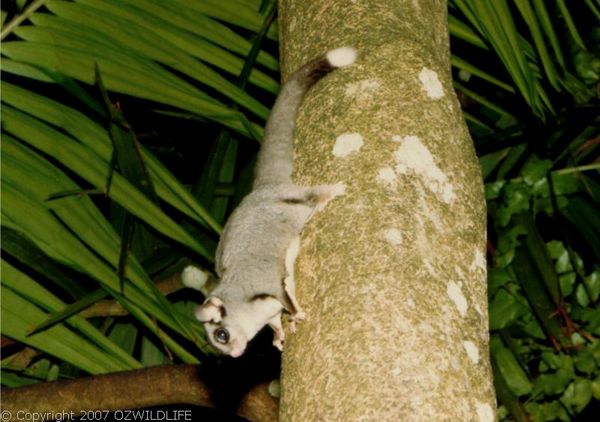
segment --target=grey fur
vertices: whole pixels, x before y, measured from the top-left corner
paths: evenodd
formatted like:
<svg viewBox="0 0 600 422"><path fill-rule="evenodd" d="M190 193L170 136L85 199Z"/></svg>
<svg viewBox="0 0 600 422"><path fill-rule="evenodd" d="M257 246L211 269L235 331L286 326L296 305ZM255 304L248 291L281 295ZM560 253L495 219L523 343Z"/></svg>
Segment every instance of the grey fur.
<svg viewBox="0 0 600 422"><path fill-rule="evenodd" d="M306 223L315 212L323 209L330 200L344 192L343 184L302 187L292 183L293 161L293 133L296 115L305 93L317 81L336 68L351 64L354 60L354 49L335 49L303 66L291 76L282 88L267 123L264 140L257 161L253 189L243 200L230 217L225 227L216 252L216 269L220 282L207 299L196 311L197 318L204 323L209 340L220 351L235 357L242 354L247 344L262 327L268 324L275 331L274 344L281 349L284 336L280 320L281 313L285 310L291 314L293 323L305 317L294 296L293 260L297 254L297 239ZM226 343L217 341L218 334L229 339Z"/></svg>

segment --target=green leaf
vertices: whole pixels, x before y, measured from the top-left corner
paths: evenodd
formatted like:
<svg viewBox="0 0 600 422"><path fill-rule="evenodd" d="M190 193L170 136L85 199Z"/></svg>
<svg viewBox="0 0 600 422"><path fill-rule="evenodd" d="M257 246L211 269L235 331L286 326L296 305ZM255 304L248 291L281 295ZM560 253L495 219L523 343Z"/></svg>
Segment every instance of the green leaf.
<svg viewBox="0 0 600 422"><path fill-rule="evenodd" d="M585 277L585 283L588 291L591 296L591 300L596 303L600 295L600 268L596 268L589 276Z"/></svg>
<svg viewBox="0 0 600 422"><path fill-rule="evenodd" d="M207 15L192 8L188 8L186 4L160 0L147 0L143 5L143 10L156 16L161 19L168 16L168 22L173 25L181 31L188 32L197 36L197 39L209 41L213 45L217 45L225 49L236 53L242 56L246 56L251 48L251 42L217 20L209 18ZM261 51L258 55L257 59L258 63L271 70L278 70L279 66L278 61L268 53ZM127 4L134 7L140 7L140 2L137 0L123 0L120 4ZM187 50L194 55L194 50ZM240 71L235 71L234 74L238 75ZM270 33L273 34L273 27Z"/></svg>
<svg viewBox="0 0 600 422"><path fill-rule="evenodd" d="M566 24L568 29L571 36L575 42L581 49L586 50L586 47L577 29L577 26L574 21L564 0L557 0L557 4L563 18Z"/></svg>
<svg viewBox="0 0 600 422"><path fill-rule="evenodd" d="M565 62L560 45L559 41L548 13L544 0L533 0L533 6L535 10L537 18L538 18L546 36L549 40L558 63L564 70L565 66Z"/></svg>
<svg viewBox="0 0 600 422"><path fill-rule="evenodd" d="M555 400L555 401L539 403L535 402L528 402L525 406L525 408L528 413L527 421L551 421L560 420L566 422L570 422L571 419L565 409L560 402Z"/></svg>
<svg viewBox="0 0 600 422"><path fill-rule="evenodd" d="M499 370L511 391L517 396L521 396L530 393L532 389L532 385L529 379L510 350L504 347L500 347L495 350L494 357Z"/></svg>
<svg viewBox="0 0 600 422"><path fill-rule="evenodd" d="M72 48L67 45L33 41L12 41L3 43L3 54L14 60L42 67L54 69L72 78L92 85L94 78L94 65L99 65L106 82L108 90L131 95L169 105L195 113L231 128L245 135L247 131L242 121L242 113L228 109L213 99L209 98L192 85L175 76L157 64L129 53L95 43L87 43L64 34L63 39L78 44ZM147 86L152 86L153 90L148 90ZM260 128L255 129L262 132Z"/></svg>
<svg viewBox="0 0 600 422"><path fill-rule="evenodd" d="M525 185L518 183L509 183L504 188L502 193L503 203L498 209L496 215L499 226L506 226L512 220L513 216L525 211L529 211L530 201L530 190Z"/></svg>
<svg viewBox="0 0 600 422"><path fill-rule="evenodd" d="M2 297L1 315L3 322L3 334L20 342L43 351L72 364L92 374L96 374L123 370L128 367L121 364L105 352L65 327L61 326L54 326L48 330L30 337L26 336L30 329L45 319L46 314L36 307L15 293L11 289L5 288L3 283L1 291Z"/></svg>
<svg viewBox="0 0 600 422"><path fill-rule="evenodd" d="M540 180L545 178L548 172L552 166L552 161L539 159L536 155L532 155L527 161L521 170L521 175L524 181L527 185L532 186Z"/></svg>
<svg viewBox="0 0 600 422"><path fill-rule="evenodd" d="M514 298L514 296L504 289L501 288L490 303L489 314L489 326L490 330L496 330L504 328L512 324L520 317L528 313L529 311L527 307Z"/></svg>
<svg viewBox="0 0 600 422"><path fill-rule="evenodd" d="M164 364L169 362L162 350L152 341L148 337L143 337L141 344L141 360L144 365L148 366L152 366Z"/></svg>
<svg viewBox="0 0 600 422"><path fill-rule="evenodd" d="M140 145L133 131L121 111L111 103L102 81L99 70L96 66L96 83L103 97L106 114L110 116L109 131L113 147L114 161L125 178L154 203L158 205L158 199L149 173L143 158ZM122 294L125 280L125 273L132 240L137 223L133 218L132 214L126 213L124 217L121 233L121 241L117 272L120 282L120 290ZM108 183L105 191L109 191L113 174L111 170Z"/></svg>
<svg viewBox="0 0 600 422"><path fill-rule="evenodd" d="M585 0L585 3L592 12L596 18L600 21L600 4L598 4L597 0L596 1L596 5L594 5L593 0Z"/></svg>
<svg viewBox="0 0 600 422"><path fill-rule="evenodd" d="M45 122L60 128L85 145L99 157L108 167L111 161L112 153L112 144L106 130L79 112L64 105L6 82L2 84L2 101L30 114ZM143 157L150 172L157 192L161 199L196 221L209 227L218 233L221 231L221 227L205 209L198 203L187 189L152 155L142 148Z"/></svg>
<svg viewBox="0 0 600 422"><path fill-rule="evenodd" d="M30 385L37 383L40 380L26 376L22 376L18 374L3 369L1 372L0 379L2 385L7 387L12 388L20 387Z"/></svg>
<svg viewBox="0 0 600 422"><path fill-rule="evenodd" d="M546 248L550 256L555 262L555 269L558 274L562 274L572 272L574 269L571 263L569 252L565 247L563 243L559 241L554 240L546 243ZM576 261L578 266L581 268L583 267L583 263L579 257L575 256Z"/></svg>
<svg viewBox="0 0 600 422"><path fill-rule="evenodd" d="M517 0L514 2L526 23L532 36L534 43L549 81L551 83L555 90L559 91L560 89L558 81L559 77L549 54L537 16L528 0Z"/></svg>
<svg viewBox="0 0 600 422"><path fill-rule="evenodd" d="M543 374L535 379L532 394L533 397L544 396L551 396L559 394L563 392L568 384L575 376L572 365L559 368L556 372L548 374Z"/></svg>
<svg viewBox="0 0 600 422"><path fill-rule="evenodd" d="M458 69L466 71L473 75L478 77L496 86L509 92L514 93L515 91L508 83L503 82L477 67L469 63L465 60L455 55L451 55L451 64Z"/></svg>
<svg viewBox="0 0 600 422"><path fill-rule="evenodd" d="M561 208L560 212L579 230L582 236L587 242L590 247L591 252L595 255L597 259L600 259L600 229L597 216L598 214L597 207L593 206L587 201L579 197L570 198L569 204L565 207Z"/></svg>
<svg viewBox="0 0 600 422"><path fill-rule="evenodd" d="M18 260L30 268L36 271L61 288L63 292L77 298L87 294L87 290L81 282L81 275L68 270L51 259L45 254L23 233L7 227L2 227L1 234L1 238L2 250Z"/></svg>
<svg viewBox="0 0 600 422"><path fill-rule="evenodd" d="M193 191L203 204L210 208L212 214L220 222L224 221L231 199L227 196L217 197L217 190L220 185L233 183L238 146L238 142L234 140L228 130L222 129L211 149L205 168ZM274 18L276 7L276 2L272 0L265 15L263 25L255 38L251 49L246 59L242 70L236 82L243 90L247 84L248 78L257 58L261 44Z"/></svg>
<svg viewBox="0 0 600 422"><path fill-rule="evenodd" d="M2 286L7 287L29 301L27 306L32 308L35 304L48 311L53 312L59 311L66 306L63 302L35 281L6 262L2 260ZM109 353L105 358L108 364L113 365L113 368L130 369L142 367L138 362L105 337L91 324L79 316L71 316L65 321L99 347ZM66 327L56 325L39 334L30 334L33 327L41 325L47 318L39 312L36 317L38 323L33 324L24 332L18 332L19 337L26 345L38 338L45 338L50 332L64 332Z"/></svg>
<svg viewBox="0 0 600 422"><path fill-rule="evenodd" d="M536 319L531 313L523 319L529 319L521 327L524 333L525 333L529 336L534 339L542 340L546 341L547 337L540 325Z"/></svg>
<svg viewBox="0 0 600 422"><path fill-rule="evenodd" d="M3 224L26 233L34 243L48 255L77 270L88 274L100 282L111 294L115 295L119 285L115 272L82 244L72 233L77 233L87 244L115 266L118 258L118 238L110 225L93 206L81 207L76 202L90 203L88 198L66 198L62 200L44 203L43 199L49 190L58 189L49 183L65 177L48 163L29 167L43 169L52 175L41 181L27 183L28 178L40 177L38 173L18 168L31 160L44 161L34 154L21 154L21 160L16 160L13 166L8 166L12 161L7 160L4 152L3 157L4 169L2 183L4 205L2 209L3 217ZM181 332L185 336L199 342L199 346L204 347L198 336L199 328L172 309L169 302L157 293L156 289L149 281L148 277L135 260L131 260L127 275L136 287L125 288L125 298L118 295L122 304L154 332L161 335L164 342L175 348L174 352L180 355L185 361L193 362L197 360L158 328L155 321L146 316L144 312L148 312L168 326ZM13 144L13 151L19 151L18 144L7 143L5 138L3 145L4 151ZM46 208L46 204L52 205L54 214ZM65 225L72 227L73 232L66 230ZM129 299L141 307L133 306ZM20 191L15 190L14 186L20 186ZM60 222L56 216L62 217Z"/></svg>
<svg viewBox="0 0 600 422"><path fill-rule="evenodd" d="M554 370L562 369L566 370L570 373L574 372L573 371L573 361L571 356L565 354L561 354L549 352L543 352L541 356L542 358L542 362L550 368Z"/></svg>
<svg viewBox="0 0 600 422"><path fill-rule="evenodd" d="M20 14L16 16L9 22L5 25L3 25L0 35L0 40L2 40L13 32L19 25L25 21L39 8L43 6L46 2L46 0L35 0ZM23 5L23 0L16 2L22 6L18 9L22 9ZM2 20L4 23L5 16L3 16Z"/></svg>
<svg viewBox="0 0 600 422"><path fill-rule="evenodd" d="M108 296L108 292L103 289L97 289L84 297L73 303L54 313L42 323L34 328L29 335L32 335L50 327L74 315L89 306Z"/></svg>
<svg viewBox="0 0 600 422"><path fill-rule="evenodd" d="M455 88L470 98L474 100L482 105L487 108L493 111L505 119L505 124L511 124L507 122L516 122L516 117L512 114L500 106L488 99L474 91L469 89L465 86L454 80L453 84Z"/></svg>
<svg viewBox="0 0 600 422"><path fill-rule="evenodd" d="M529 422L529 416L522 403L519 401L517 396L512 392L507 383L503 374L499 369L495 359L492 359L493 378L497 396L499 401L506 407L517 422Z"/></svg>
<svg viewBox="0 0 600 422"><path fill-rule="evenodd" d="M56 82L51 76L51 72L48 72L47 69L13 60L3 57L2 62L2 71L11 74L17 75L43 82ZM3 84L7 82L3 82Z"/></svg>
<svg viewBox="0 0 600 422"><path fill-rule="evenodd" d="M491 45L508 72L511 76L520 93L531 108L538 116L543 117L545 109L552 111L552 106L548 101L547 96L537 78L539 73L536 68L535 62L529 61L528 58L533 58L533 51L531 46L519 33L508 4L505 0L499 0L491 2L470 2L455 0L454 3L481 35L485 42ZM523 8L526 16L530 16L530 7L527 2L527 7ZM538 27L536 31L536 37L540 36ZM548 70L553 65L548 62Z"/></svg>
<svg viewBox="0 0 600 422"><path fill-rule="evenodd" d="M573 291L576 279L576 274L573 272L559 276L559 280L560 290L563 296L566 297L570 296Z"/></svg>
<svg viewBox="0 0 600 422"><path fill-rule="evenodd" d="M589 375L597 371L598 366L598 362L589 347L585 346L578 351L575 360L575 366L578 371Z"/></svg>
<svg viewBox="0 0 600 422"><path fill-rule="evenodd" d="M502 286L506 286L510 282L514 282L514 276L505 268L495 267L488 270L488 294L491 295L496 293Z"/></svg>
<svg viewBox="0 0 600 422"><path fill-rule="evenodd" d="M247 40L243 38L225 26L205 16L197 14L190 10L176 9L167 4L154 1L141 2L133 0L111 0L107 1L87 0L79 0L80 4L92 7L88 10L95 15L106 16L115 16L126 21L129 26L138 27L143 31L152 32L151 38L157 39L160 37L162 44L175 46L186 53L223 70L233 75L239 75L244 62L236 55L227 50L233 50L244 55L247 54L249 44ZM249 78L250 82L273 93L277 92L279 83L255 68ZM278 63L274 58L263 51L258 51L257 61L274 70L278 70ZM183 72L190 73L190 69L196 65L186 60L192 67L180 67ZM206 77L206 75L197 75L189 74L193 77ZM157 52L146 51L149 56ZM167 64L173 65L173 60L169 60ZM169 15L169 20L165 19L165 14ZM217 80L221 79L215 74ZM252 101L249 97L246 101Z"/></svg>
<svg viewBox="0 0 600 422"><path fill-rule="evenodd" d="M578 304L585 308L585 307L589 306L590 302L590 299L584 286L580 284L576 287L575 293L575 297L577 301Z"/></svg>
<svg viewBox="0 0 600 422"><path fill-rule="evenodd" d="M54 45L79 50L92 47L94 53L112 45L114 50L125 52L129 50L138 56L140 60L151 60L173 68L211 87L262 118L266 118L268 111L261 103L246 94L209 67L196 60L179 47L160 35L162 22L139 10L133 12L125 5L119 4L99 3L95 1L88 2L102 8L89 7L82 2L74 3L52 0L47 2L47 7L54 13L67 21L64 26L69 29L58 31L51 27L24 27L18 30L17 34L26 40L42 42L46 39L52 40ZM85 40L93 33L97 34L95 40ZM100 39L104 41L99 45L95 41ZM70 37L67 31L72 32Z"/></svg>
<svg viewBox="0 0 600 422"><path fill-rule="evenodd" d="M582 320L586 322L586 327L585 325L586 330L592 333L597 336L600 336L600 307L594 309L592 308L587 308L582 311ZM597 356L597 358L600 362L600 356Z"/></svg>
<svg viewBox="0 0 600 422"><path fill-rule="evenodd" d="M491 201L489 200L497 199L502 191L507 182L501 179L500 181L490 182L485 184L485 194L486 200ZM485 171L486 166L485 161L482 165ZM481 160L483 158L480 158L480 162Z"/></svg>
<svg viewBox="0 0 600 422"><path fill-rule="evenodd" d="M592 397L592 385L591 381L587 379L577 378L566 389L560 400L567 408L572 409L579 414L589 403Z"/></svg>
<svg viewBox="0 0 600 422"><path fill-rule="evenodd" d="M37 148L52 156L68 168L98 188L104 188L106 174L108 173L108 166L103 162L87 148L52 128L6 105L3 110L3 116L4 130L23 140L33 147ZM115 174L109 196L130 212L160 232L189 247L207 258L212 257L201 243L197 241L164 213L144 195L118 174Z"/></svg>
<svg viewBox="0 0 600 422"><path fill-rule="evenodd" d="M592 386L592 392L594 399L599 400L600 400L600 376L599 374L592 382L591 388Z"/></svg>
<svg viewBox="0 0 600 422"><path fill-rule="evenodd" d="M533 220L530 215L526 213L521 213L517 219L517 223L526 228L527 234L525 237L524 245L528 255L537 269L543 281L543 285L550 295L555 305L558 306L561 304L562 300L560 292L558 277L547 251L546 246Z"/></svg>
<svg viewBox="0 0 600 422"><path fill-rule="evenodd" d="M482 49L489 49L482 39L467 25L461 21L451 14L448 17L448 21L449 31L451 35L469 43Z"/></svg>
<svg viewBox="0 0 600 422"><path fill-rule="evenodd" d="M518 226L513 226L498 239L498 246L495 255L496 267L501 268L506 267L513 260L516 247L520 245L519 237L526 233L525 228Z"/></svg>
<svg viewBox="0 0 600 422"><path fill-rule="evenodd" d="M533 94L533 77L530 72L525 58L520 40L506 0L498 0L490 3L484 2L473 3L474 8L477 12L478 16L484 24L482 27L486 32L488 41L494 46L500 58L504 63L512 77L515 83L520 89L521 93L529 104L534 103Z"/></svg>
<svg viewBox="0 0 600 422"><path fill-rule="evenodd" d="M225 2L217 0L205 0L201 2L195 2L191 3L186 0L171 0L172 4L184 9L188 7L208 16L230 23L255 32L259 31L262 24L262 17L257 11L247 5L240 2ZM268 38L275 40L277 37L277 28L272 26L267 34Z"/></svg>
<svg viewBox="0 0 600 422"><path fill-rule="evenodd" d="M138 330L132 323L116 322L112 327L109 332L109 336L113 341L121 346L125 350L130 354L133 354L134 352L138 337Z"/></svg>
<svg viewBox="0 0 600 422"><path fill-rule="evenodd" d="M519 144L521 145L516 145L510 148L505 160L504 161L498 171L497 180L505 179L508 173L513 170L514 166L521 161L523 156L527 151L527 144Z"/></svg>
<svg viewBox="0 0 600 422"><path fill-rule="evenodd" d="M536 268L535 260L529 254L529 249L522 246L517 249L513 260L512 266L522 287L530 306L533 310L535 315L546 334L555 340L561 343L567 341L563 338L560 325L557 319L554 315L556 308L551 298L546 291L544 282Z"/></svg>

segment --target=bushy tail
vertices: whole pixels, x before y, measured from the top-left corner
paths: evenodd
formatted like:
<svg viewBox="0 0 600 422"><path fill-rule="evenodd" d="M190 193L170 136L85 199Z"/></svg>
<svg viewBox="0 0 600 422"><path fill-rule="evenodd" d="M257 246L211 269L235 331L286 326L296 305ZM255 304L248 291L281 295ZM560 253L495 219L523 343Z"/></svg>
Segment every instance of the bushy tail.
<svg viewBox="0 0 600 422"><path fill-rule="evenodd" d="M335 69L351 65L355 61L357 54L355 49L350 47L345 47L332 50L301 67L293 74L283 86L271 111L265 130L265 137L260 150L255 168L254 188L266 185L292 183L293 161L293 132L295 125L296 115L305 94L316 82Z"/></svg>

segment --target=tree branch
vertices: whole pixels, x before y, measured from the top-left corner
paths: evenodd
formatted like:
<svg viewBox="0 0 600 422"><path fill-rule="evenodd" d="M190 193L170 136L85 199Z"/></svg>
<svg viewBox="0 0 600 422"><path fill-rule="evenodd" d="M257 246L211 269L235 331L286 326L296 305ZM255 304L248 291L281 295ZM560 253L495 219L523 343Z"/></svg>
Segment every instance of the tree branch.
<svg viewBox="0 0 600 422"><path fill-rule="evenodd" d="M82 410L108 410L131 409L173 404L187 404L215 408L210 395L210 390L202 380L199 371L199 365L164 365L153 367L71 380L40 383L30 386L8 389L2 387L2 410L7 411L14 415L19 411L42 413L78 412ZM238 410L238 415L253 421L263 422L277 421L278 407L277 400L268 393L268 383L263 383L256 386L245 395Z"/></svg>
<svg viewBox="0 0 600 422"><path fill-rule="evenodd" d="M130 314L120 303L113 299L107 299L105 300L101 300L78 313L78 315L84 318L118 316L125 316ZM176 273L166 278L156 282L156 288L166 296L186 287L182 282L181 275L181 271L177 271ZM201 292L205 294L213 288L216 282L215 278L210 276L207 281Z"/></svg>

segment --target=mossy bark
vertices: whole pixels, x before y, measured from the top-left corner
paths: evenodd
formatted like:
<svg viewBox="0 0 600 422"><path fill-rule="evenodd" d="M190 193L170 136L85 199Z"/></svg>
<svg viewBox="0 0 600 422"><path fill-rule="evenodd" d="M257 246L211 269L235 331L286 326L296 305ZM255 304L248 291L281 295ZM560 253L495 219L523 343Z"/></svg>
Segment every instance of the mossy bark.
<svg viewBox="0 0 600 422"><path fill-rule="evenodd" d="M482 178L476 155L452 87L449 54L446 2L439 0L390 1L280 0L279 17L283 78L307 60L333 47L356 46L360 57L355 65L331 74L310 92L298 117L295 146L296 183L306 185L346 182L347 193L331 202L323 212L315 216L303 233L302 251L297 263L298 297L310 317L286 342L283 360L280 420L285 421L494 421L495 401L488 351L485 245L486 239L486 214Z"/></svg>

